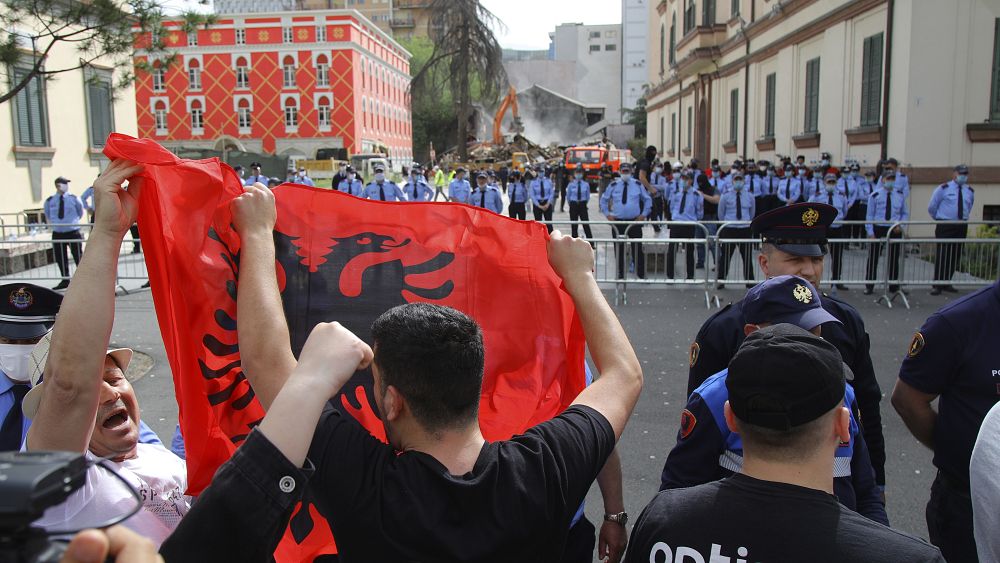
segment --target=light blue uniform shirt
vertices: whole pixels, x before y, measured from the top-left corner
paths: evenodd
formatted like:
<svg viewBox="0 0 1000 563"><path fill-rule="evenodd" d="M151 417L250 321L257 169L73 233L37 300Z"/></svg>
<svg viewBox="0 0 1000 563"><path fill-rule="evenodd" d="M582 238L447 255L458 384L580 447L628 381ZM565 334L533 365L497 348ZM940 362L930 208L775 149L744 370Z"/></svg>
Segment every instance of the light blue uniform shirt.
<svg viewBox="0 0 1000 563"><path fill-rule="evenodd" d="M465 179L459 179L455 178L449 185L448 192L449 197L455 201L461 203L468 203L472 188L469 182Z"/></svg>
<svg viewBox="0 0 1000 563"><path fill-rule="evenodd" d="M528 200L528 191L524 184L520 181L514 182L513 181L508 184L507 190L511 203L526 203Z"/></svg>
<svg viewBox="0 0 1000 563"><path fill-rule="evenodd" d="M589 183L584 180L574 180L567 185L567 197L569 202L588 202L591 194Z"/></svg>
<svg viewBox="0 0 1000 563"><path fill-rule="evenodd" d="M244 186L249 186L254 184L258 182L266 186L267 186L269 179L267 176L261 175L252 175L247 178L244 182Z"/></svg>
<svg viewBox="0 0 1000 563"><path fill-rule="evenodd" d="M361 181L357 179L350 181L345 179L341 181L338 187L338 191L347 193L359 197L363 197L364 191L364 187Z"/></svg>
<svg viewBox="0 0 1000 563"><path fill-rule="evenodd" d="M541 206L543 201L547 201L550 204L554 202L554 187L552 181L547 178L536 178L530 182L530 190L532 202L537 206Z"/></svg>
<svg viewBox="0 0 1000 563"><path fill-rule="evenodd" d="M95 211L94 202L94 189L92 185L85 190L80 197L83 204L86 210L91 211Z"/></svg>
<svg viewBox="0 0 1000 563"><path fill-rule="evenodd" d="M833 192L826 192L824 187L824 192L818 195L814 195L809 201L815 203L823 203L831 205L835 207L837 211L837 215L831 225L832 228L838 228L842 225L840 222L844 220L847 212L851 205L848 197L844 195L840 189L834 189Z"/></svg>
<svg viewBox="0 0 1000 563"><path fill-rule="evenodd" d="M678 189L672 195L670 199L670 207L673 221L698 221L704 218L704 200L700 193L695 186L690 186L683 190Z"/></svg>
<svg viewBox="0 0 1000 563"><path fill-rule="evenodd" d="M75 195L68 193L62 194L58 193L45 199L44 210L47 222L52 226L52 232L71 232L80 229L80 222L84 213L84 206L80 199ZM59 218L59 203L61 198L64 202L63 207L63 217Z"/></svg>
<svg viewBox="0 0 1000 563"><path fill-rule="evenodd" d="M631 220L641 216L647 216L652 210L652 199L647 190L635 178L629 178L627 189L623 180L620 178L613 181L605 190L600 200L600 210L606 216L612 215L618 220ZM623 191L625 195L625 203L622 203Z"/></svg>
<svg viewBox="0 0 1000 563"><path fill-rule="evenodd" d="M661 173L652 172L648 181L656 189L656 193L654 197L665 197L666 190L671 179L669 179Z"/></svg>
<svg viewBox="0 0 1000 563"><path fill-rule="evenodd" d="M428 201L432 199L434 195L434 191L424 180L418 180L414 183L412 179L405 183L402 189L408 201Z"/></svg>
<svg viewBox="0 0 1000 563"><path fill-rule="evenodd" d="M370 183L365 187L364 194L365 198L378 201L401 201L404 199L403 194L399 187L393 182L386 180L381 184L381 191L379 184L375 182Z"/></svg>
<svg viewBox="0 0 1000 563"><path fill-rule="evenodd" d="M501 191L495 187L488 185L483 190L477 189L472 191L469 204L475 207L479 207L488 209L498 214L502 213L503 209L503 204Z"/></svg>
<svg viewBox="0 0 1000 563"><path fill-rule="evenodd" d="M312 187L316 187L312 179L306 175L307 176L295 176L292 181L295 183Z"/></svg>
<svg viewBox="0 0 1000 563"><path fill-rule="evenodd" d="M874 231L873 224L882 227L889 227L894 223L898 221L905 221L909 219L909 213L906 204L906 199L903 194L895 190L891 194L892 206L890 210L890 220L886 221L885 216L888 194L886 190L882 188L878 188L870 197L867 212L867 218L866 231L869 236L874 236Z"/></svg>
<svg viewBox="0 0 1000 563"><path fill-rule="evenodd" d="M787 203L795 203L800 199L802 192L802 184L801 179L795 177L782 179L778 188L777 196L780 201Z"/></svg>
<svg viewBox="0 0 1000 563"><path fill-rule="evenodd" d="M761 190L761 195L776 195L781 181L781 179L776 176L765 176L760 178Z"/></svg>
<svg viewBox="0 0 1000 563"><path fill-rule="evenodd" d="M739 193L740 205L737 207L737 195L738 191L734 188L721 196L718 206L718 216L721 221L743 221L748 222L752 220L754 216L756 208L755 198L752 194L748 193L746 183L743 188ZM737 208L741 208L741 216L737 217Z"/></svg>
<svg viewBox="0 0 1000 563"><path fill-rule="evenodd" d="M14 385L20 384L13 381L0 371L0 425L4 422L8 414L15 404L15 398L13 390ZM30 426L31 422L27 417L23 417L22 424L21 443L23 444L27 431Z"/></svg>
<svg viewBox="0 0 1000 563"><path fill-rule="evenodd" d="M969 220L974 202L974 190L966 184L960 187L955 181L951 181L936 188L933 193L928 206L928 213L935 220ZM962 189L963 207L962 217L958 216L958 189Z"/></svg>
<svg viewBox="0 0 1000 563"><path fill-rule="evenodd" d="M898 193L902 193L903 197L908 199L910 192L910 182L908 176L897 169L896 174L894 188L894 194ZM876 184L876 188L882 188L884 178L878 177Z"/></svg>

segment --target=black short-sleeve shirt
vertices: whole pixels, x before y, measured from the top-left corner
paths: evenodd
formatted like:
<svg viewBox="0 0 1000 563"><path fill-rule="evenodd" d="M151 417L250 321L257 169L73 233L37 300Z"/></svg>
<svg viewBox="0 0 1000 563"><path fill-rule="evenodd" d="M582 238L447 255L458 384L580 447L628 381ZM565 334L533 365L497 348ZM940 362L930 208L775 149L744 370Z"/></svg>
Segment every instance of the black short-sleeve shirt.
<svg viewBox="0 0 1000 563"><path fill-rule="evenodd" d="M927 319L912 341L899 373L899 379L923 393L939 395L938 416L934 431L934 465L958 482L968 484L971 453L982 422L988 412L1000 398L1000 281L992 286L961 298L947 305Z"/></svg>
<svg viewBox="0 0 1000 563"><path fill-rule="evenodd" d="M329 406L322 415L308 456L318 469L309 485L320 511L329 521L343 562L404 561L469 561L496 562L557 561L562 553L571 520L614 447L616 438L608 421L599 412L584 406L572 406L556 417L506 441L486 443L471 473L454 476L432 456L418 451L397 452L377 440L355 422Z"/></svg>

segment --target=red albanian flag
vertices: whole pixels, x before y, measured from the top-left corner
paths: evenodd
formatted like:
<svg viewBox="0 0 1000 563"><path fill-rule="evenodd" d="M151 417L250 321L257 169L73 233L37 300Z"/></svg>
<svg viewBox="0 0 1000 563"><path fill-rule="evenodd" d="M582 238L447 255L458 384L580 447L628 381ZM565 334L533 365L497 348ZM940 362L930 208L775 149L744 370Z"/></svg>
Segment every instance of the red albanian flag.
<svg viewBox="0 0 1000 563"><path fill-rule="evenodd" d="M337 320L370 343L370 326L376 317L393 306L411 302L428 302L454 307L472 316L482 327L486 350L486 367L480 410L480 425L487 440L503 440L563 411L584 387L584 340L574 305L547 261L545 228L537 223L512 220L481 209L450 203L389 203L364 200L334 191L287 184L275 189L278 217L275 232L278 279L294 352L298 353L315 323ZM139 219L157 316L173 375L186 447L190 494L198 494L264 415L241 369L236 327L240 242L231 224L229 202L244 191L236 173L216 159L196 161L180 159L154 142L112 133L104 150L107 157L129 159L146 165ZM281 561L300 561L335 552L328 526L308 499L296 512L276 556ZM333 402L381 439L385 438L373 404L371 372L358 372Z"/></svg>

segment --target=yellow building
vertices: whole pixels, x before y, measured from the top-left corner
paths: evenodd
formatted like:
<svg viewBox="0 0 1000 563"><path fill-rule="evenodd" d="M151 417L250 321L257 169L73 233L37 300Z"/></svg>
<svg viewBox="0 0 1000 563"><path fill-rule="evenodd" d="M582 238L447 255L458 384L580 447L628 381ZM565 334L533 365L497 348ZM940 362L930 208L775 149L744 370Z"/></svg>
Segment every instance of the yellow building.
<svg viewBox="0 0 1000 563"><path fill-rule="evenodd" d="M970 182L977 190L972 219L1000 220L1000 75L999 30L1000 4L989 0L661 0L650 5L649 55L648 138L670 161L698 158L704 167L714 157L727 164L738 158L775 160L782 156L805 156L807 162L817 162L821 152L831 152L834 165L854 161L872 169L882 157L896 157L913 184L910 206L912 220L927 219L927 204L933 188L951 178L953 165L964 163L971 167Z"/></svg>
<svg viewBox="0 0 1000 563"><path fill-rule="evenodd" d="M314 10L351 9L358 11L385 32L389 34L396 40L408 40L414 37L426 37L428 28L430 0L299 0L298 9Z"/></svg>
<svg viewBox="0 0 1000 563"><path fill-rule="evenodd" d="M99 60L89 67L51 75L47 79L35 76L23 90L0 106L0 111L7 112L10 118L0 119L0 150L4 154L0 166L0 175L5 179L4 197L0 199L0 214L15 214L41 208L44 199L55 192L54 180L60 175L71 180L70 192L79 195L90 185L107 163L102 152L108 133L112 131L137 135L135 96L132 88L115 90L111 87L119 80L108 61ZM44 63L44 69L51 70L76 67L81 63L74 43L61 42L50 51ZM17 80L25 75L25 68L33 64L33 55L29 48L24 51L23 62L6 69L7 77ZM17 32L26 36L36 32L25 23ZM15 217L0 216L7 223L15 222Z"/></svg>

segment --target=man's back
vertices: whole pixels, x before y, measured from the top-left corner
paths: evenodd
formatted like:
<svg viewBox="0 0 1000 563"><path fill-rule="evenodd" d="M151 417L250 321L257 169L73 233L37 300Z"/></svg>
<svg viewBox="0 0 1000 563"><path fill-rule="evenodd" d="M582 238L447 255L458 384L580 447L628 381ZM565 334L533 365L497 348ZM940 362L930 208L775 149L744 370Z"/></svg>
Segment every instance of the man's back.
<svg viewBox="0 0 1000 563"><path fill-rule="evenodd" d="M445 467L430 455L416 451L397 452L374 439L359 425L329 408L321 419L308 457L320 468L310 484L318 505L333 529L343 561L556 561L562 552L569 523L614 446L616 437L606 418L588 407L575 406L553 419L507 441L485 444L472 471L462 476L450 475Z"/></svg>
<svg viewBox="0 0 1000 563"><path fill-rule="evenodd" d="M737 474L730 478L690 488L667 490L659 493L641 514L635 526L625 561L629 563L652 561L707 561L722 557L727 561L743 560L764 563L809 561L814 563L865 562L944 562L936 548L916 538L871 521L840 505L834 496L820 491L789 484L758 480L742 474Z"/></svg>

